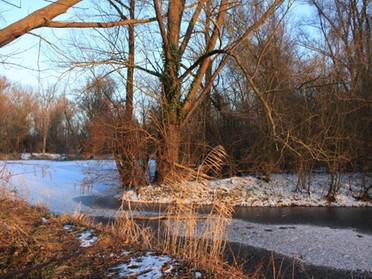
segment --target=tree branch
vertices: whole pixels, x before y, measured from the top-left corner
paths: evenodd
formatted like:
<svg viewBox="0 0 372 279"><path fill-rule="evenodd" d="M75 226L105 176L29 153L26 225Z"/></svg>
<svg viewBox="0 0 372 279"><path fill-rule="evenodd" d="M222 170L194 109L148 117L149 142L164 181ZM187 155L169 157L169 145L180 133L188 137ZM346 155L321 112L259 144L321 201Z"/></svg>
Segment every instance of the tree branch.
<svg viewBox="0 0 372 279"><path fill-rule="evenodd" d="M0 48L8 44L16 39L32 30L42 27L46 26L52 19L60 15L65 13L68 9L77 4L82 0L59 0L49 5L34 12L22 19L0 30Z"/></svg>
<svg viewBox="0 0 372 279"><path fill-rule="evenodd" d="M190 74L194 69L206 59L216 54L222 54L227 52L223 49L217 49L207 53L206 53L201 56L188 68L187 69L178 80L182 80L181 81L186 78L186 76Z"/></svg>
<svg viewBox="0 0 372 279"><path fill-rule="evenodd" d="M83 0L59 0L51 4L32 13L18 21L0 30L0 48L10 43L25 34L31 31L42 27L59 28L109 28L117 26L146 23L155 21L157 18L137 19L127 19L111 22L75 22L53 21L56 17L67 12L67 10ZM163 18L160 14L158 19Z"/></svg>
<svg viewBox="0 0 372 279"><path fill-rule="evenodd" d="M192 35L196 22L199 17L201 11L204 4L205 0L203 0L198 2L198 5L196 9L188 26L187 30L185 34L184 40L183 40L179 50L181 57L185 51L186 48Z"/></svg>
<svg viewBox="0 0 372 279"><path fill-rule="evenodd" d="M116 61L108 59L108 60L95 61L83 62L74 62L72 63L73 67L71 68L80 68L92 66L103 65L115 65L124 66L128 68L132 68L137 69L157 77L159 78L161 75L157 72L151 70L138 65L133 65L129 64L124 61Z"/></svg>
<svg viewBox="0 0 372 279"><path fill-rule="evenodd" d="M155 18L149 18L145 19L127 19L118 21L108 22L72 22L56 21L52 21L50 22L46 25L43 27L60 28L109 28L119 26L134 24L146 23L155 21L157 19Z"/></svg>
<svg viewBox="0 0 372 279"><path fill-rule="evenodd" d="M201 84L205 73L209 65L210 60L210 56L208 56L202 60L198 69L194 83L193 87L188 94L182 107L182 110L187 114L190 109L193 105L194 98L199 90ZM219 11L212 35L207 43L207 47L206 52L208 53L212 52L215 47L217 39L220 33L219 30L222 25L226 15L229 4L227 0L222 0L219 6Z"/></svg>
<svg viewBox="0 0 372 279"><path fill-rule="evenodd" d="M169 44L165 28L164 24L162 20L161 12L158 1L156 0L153 1L156 14L157 20L162 38L164 46L165 54L167 58L167 59L171 59L171 55L169 52Z"/></svg>
<svg viewBox="0 0 372 279"><path fill-rule="evenodd" d="M232 43L224 48L224 53L228 54L222 59L217 68L212 76L211 81L213 81L222 69L236 49L255 31L259 29L266 21L268 17L272 15L275 11L285 0L275 0L274 2L258 20L251 26L246 30L242 37ZM198 90L199 90L199 86L194 86L193 90L187 97L183 105L183 109L185 113L185 115L182 121L181 126L182 127L186 124L188 120L191 116L193 112L204 97L206 93L211 87L213 82L209 82L196 99L194 99ZM216 36L217 29L215 30L213 36ZM202 73L200 68L197 76ZM216 27L221 25L217 23L215 26ZM203 60L202 65L204 64L206 59ZM214 47L214 44L211 44L211 47ZM194 83L199 85L200 83ZM213 39L216 40L216 37ZM213 40L210 41L213 42Z"/></svg>

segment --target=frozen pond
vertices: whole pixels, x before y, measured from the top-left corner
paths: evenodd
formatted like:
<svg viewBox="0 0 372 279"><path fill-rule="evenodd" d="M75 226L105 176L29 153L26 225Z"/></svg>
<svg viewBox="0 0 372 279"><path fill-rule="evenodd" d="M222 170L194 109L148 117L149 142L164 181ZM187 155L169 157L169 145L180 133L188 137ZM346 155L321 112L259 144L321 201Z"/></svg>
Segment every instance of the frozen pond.
<svg viewBox="0 0 372 279"><path fill-rule="evenodd" d="M79 207L82 212L91 209L79 201L85 197L93 196L96 197L102 197L115 194L118 186L114 177L111 181L104 176L107 180L102 184L100 180L106 172L108 173L115 167L113 161L102 161L98 166L100 173L93 173L97 166L97 161L60 161L38 160L28 160L26 161L10 161L6 162L6 167L5 178L8 182L5 187L27 200L33 204L44 204L54 213L59 214L63 212L72 213Z"/></svg>
<svg viewBox="0 0 372 279"><path fill-rule="evenodd" d="M311 265L330 267L347 270L357 270L372 271L372 209L363 207L356 208L324 207L285 207L279 208L257 207L237 207L233 222L229 228L229 241L236 243L247 244L267 251L271 250L281 254L304 262ZM67 212L72 213L77 208L84 213L96 216L114 217L121 203L113 197L117 194L117 176L107 176L115 167L113 161L103 161L97 167L95 161L69 162L47 161L12 161L7 163L7 172L9 176L5 175L3 181L8 181L6 187L33 203L41 203L47 205L52 212L56 213ZM146 206L140 205L143 215L150 211L150 214L158 213L162 208L160 204ZM201 210L208 211L208 207L204 206ZM134 209L136 204L131 204Z"/></svg>

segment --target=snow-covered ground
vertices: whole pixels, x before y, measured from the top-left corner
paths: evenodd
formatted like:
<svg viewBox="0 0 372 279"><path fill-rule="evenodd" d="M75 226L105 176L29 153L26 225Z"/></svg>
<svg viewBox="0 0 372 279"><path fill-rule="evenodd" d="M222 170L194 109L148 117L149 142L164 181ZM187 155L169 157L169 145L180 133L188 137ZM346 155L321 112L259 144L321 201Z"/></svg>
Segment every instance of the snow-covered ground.
<svg viewBox="0 0 372 279"><path fill-rule="evenodd" d="M45 153L46 154L40 153L22 153L20 156L21 160L30 160L34 159L39 160L43 159L52 160L66 160L67 156L63 154Z"/></svg>
<svg viewBox="0 0 372 279"><path fill-rule="evenodd" d="M120 256L126 255L130 260L118 264L109 268L108 269L108 278L154 278L161 278L165 276L176 277L178 273L176 268L179 264L176 259L167 255L158 255L148 252L143 255L132 255L132 253L128 251L123 251ZM99 239L94 229L87 229L84 227L78 227L71 225L65 225L64 229L77 236L80 242L80 247L88 248L95 245ZM116 256L113 252L109 257L115 257Z"/></svg>
<svg viewBox="0 0 372 279"><path fill-rule="evenodd" d="M257 206L291 206L295 205L312 206L363 206L370 207L372 203L356 201L352 196L359 194L361 189L361 176L357 174L343 174L340 183L340 191L334 203L327 202L324 198L330 178L325 174L317 174L313 177L310 194L293 192L297 180L296 175L284 174L273 175L272 181L268 183L255 177L235 177L227 179L211 181L208 185L190 183L188 189L177 193L172 193L170 188L153 186L145 187L136 192L132 191L124 192L124 198L134 201L159 202L183 201L209 204L215 199L232 199L236 205ZM79 203L84 196L88 197L113 196L117 193L118 179L114 177L107 178L114 168L114 161L104 161L96 165L96 161L60 161L27 160L23 161L8 161L2 173L4 186L27 199L32 203L45 203L54 213L67 212L74 212L77 207L86 214L91 214L99 216L114 216L116 210L101 208L90 208ZM296 258L310 264L333 267L341 269L372 271L372 236L365 233L360 233L350 229L338 229L306 225L278 225L260 224L239 220L233 220L229 229L229 240L278 252L288 256ZM366 183L371 183L371 177Z"/></svg>
<svg viewBox="0 0 372 279"><path fill-rule="evenodd" d="M179 264L175 259L167 255L154 255L153 253L147 252L144 256L131 257L130 261L125 263L121 263L115 266L108 269L108 278L136 278L140 279L145 278L161 278L168 275L168 276L173 277L177 276L177 273L173 273L174 267Z"/></svg>
<svg viewBox="0 0 372 279"><path fill-rule="evenodd" d="M360 196L362 189L362 174L349 173L351 174L341 174L339 184L339 193L335 196L336 200L330 203L325 197L332 178L326 174L314 174L311 180L310 194L303 190L295 191L298 178L296 174L273 174L270 182L251 176L230 178L210 181L207 186L200 183L189 183L180 191L173 191L172 186L162 186L152 185L142 188L138 191L128 191L123 193L123 199L135 202L161 203L180 202L185 203L212 204L215 199L230 199L235 206L269 206L273 207L284 206L336 206L359 207L372 206L372 202L357 201L354 197ZM365 183L369 186L372 182L372 177L369 177Z"/></svg>
<svg viewBox="0 0 372 279"><path fill-rule="evenodd" d="M269 206L273 207L284 206L322 206L371 207L372 203L356 200L355 197L360 196L363 190L363 185L372 185L372 176L364 177L364 181L361 173L343 173L339 179L339 192L335 195L335 202L329 202L325 197L331 181L330 175L323 173L314 174L310 181L310 194L299 186L299 191L295 191L298 179L297 174L273 174L270 183L254 176L236 177L214 180L202 183L190 182L184 187L149 185L136 190L117 193L119 182L115 169L115 162L110 160L100 161L59 161L60 157L50 154L52 159L58 159L57 161L47 160L31 160L7 161L4 175L10 174L10 186L34 203L40 201L46 203L53 212L72 211L78 206L76 197L105 195L109 194L117 194L118 199L122 198L127 201L153 203L165 203L178 202L187 203L210 204L217 199L223 200L228 199L236 206ZM28 154L22 154L23 159L29 158Z"/></svg>

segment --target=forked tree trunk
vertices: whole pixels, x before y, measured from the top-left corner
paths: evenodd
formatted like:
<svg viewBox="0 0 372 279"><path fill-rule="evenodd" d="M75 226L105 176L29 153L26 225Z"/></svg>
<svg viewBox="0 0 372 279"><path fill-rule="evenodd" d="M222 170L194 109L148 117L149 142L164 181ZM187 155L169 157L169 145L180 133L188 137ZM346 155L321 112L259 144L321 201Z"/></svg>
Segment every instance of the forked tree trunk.
<svg viewBox="0 0 372 279"><path fill-rule="evenodd" d="M180 140L181 134L181 87L179 79L179 75L181 58L181 54L179 50L179 46L181 27L181 21L185 6L185 0L179 0L177 1L169 1L168 6L168 14L167 29L163 24L162 20L158 21L162 33L163 41L163 50L165 58L163 71L161 79L162 85L161 121L162 127L158 160L158 179L160 183L166 182L175 167L175 163L178 163L179 157ZM154 0L155 6L158 10L160 4Z"/></svg>
<svg viewBox="0 0 372 279"><path fill-rule="evenodd" d="M181 35L182 31L181 24L184 11L186 7L186 0L176 0L168 1L168 9L165 21L162 14L161 0L153 0L155 10L163 45L163 68L160 77L162 88L162 97L160 106L161 114L160 122L162 126L160 146L158 150L158 177L160 183L165 182L174 169L180 158L179 154L182 129L188 122L196 109L202 102L208 94L212 85L213 81L230 58L227 54L221 60L213 74L211 72L211 55L224 52L220 49L216 49L216 44L221 38L221 31L227 12L233 5L229 0L218 0L211 13L212 6L215 2L203 0L197 2L195 9L185 33ZM207 20L205 43L205 48L203 52L206 56L202 55L196 62L183 73L180 73L182 58L188 45L191 44L189 40L196 30L195 26L201 17L201 12L205 7L207 11L207 16L216 15ZM284 0L275 0L266 12L252 25L244 33L229 49L232 54L241 43L249 37L251 33L259 28ZM187 83L186 77L193 76ZM209 28L209 21L214 23ZM202 84L204 79L206 84ZM187 86L189 81L191 85Z"/></svg>

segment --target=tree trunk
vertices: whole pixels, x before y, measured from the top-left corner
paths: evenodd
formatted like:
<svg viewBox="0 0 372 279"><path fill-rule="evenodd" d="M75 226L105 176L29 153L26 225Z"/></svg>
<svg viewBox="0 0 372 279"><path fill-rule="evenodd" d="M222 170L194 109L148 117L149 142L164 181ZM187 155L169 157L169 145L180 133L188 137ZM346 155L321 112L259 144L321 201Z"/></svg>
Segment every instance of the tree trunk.
<svg viewBox="0 0 372 279"><path fill-rule="evenodd" d="M180 142L181 132L180 128L178 124L169 124L163 128L167 131L163 133L163 137L161 143L158 166L158 180L161 184L165 182L172 177L172 173L175 169L175 165L179 160L179 156Z"/></svg>
<svg viewBox="0 0 372 279"><path fill-rule="evenodd" d="M160 144L158 168L158 179L160 183L165 182L170 177L175 165L179 160L179 154L181 131L181 87L179 79L178 81L181 58L181 54L179 50L179 42L180 36L181 20L185 5L185 0L169 1L168 10L167 35L161 21L158 21L161 29L164 43L163 50L165 58L163 72L161 79L162 85L161 121L162 125ZM154 5L158 6L157 0Z"/></svg>
<svg viewBox="0 0 372 279"><path fill-rule="evenodd" d="M181 134L181 129L187 124L196 108L201 104L210 91L213 81L230 58L226 55L221 61L212 75L211 56L223 52L222 49L216 49L216 44L221 38L221 31L228 10L234 6L227 0L217 1L216 6L214 1L199 1L195 9L187 28L181 39L181 25L183 14L186 8L186 0L180 0L168 1L167 20L163 19L161 6L158 0L153 0L155 10L163 45L163 68L160 78L162 86L162 95L160 107L161 114L160 125L162 126L160 144L158 151L158 177L160 183L166 181L180 159L179 153ZM207 17L212 17L207 19L205 34L205 49L199 59L183 73L180 71L182 57L193 33L196 29L194 28L201 11L205 7ZM229 49L232 54L244 40L248 38L251 33L259 28L284 0L276 0L262 16L252 25L244 33ZM185 82L188 76L193 76L189 81ZM207 83L203 86L203 81Z"/></svg>
<svg viewBox="0 0 372 279"><path fill-rule="evenodd" d="M43 137L42 150L42 154L45 155L46 151L47 134L48 132L48 123L47 114L48 113L44 112L43 119Z"/></svg>
<svg viewBox="0 0 372 279"><path fill-rule="evenodd" d="M128 57L128 61L129 65L127 72L126 94L125 121L132 121L133 111L133 98L134 92L133 88L134 76L134 68L133 66L135 62L135 33L134 24L130 24L128 27L128 43L129 47L128 52L129 52ZM129 6L130 19L134 19L135 15L135 0L130 0L130 8Z"/></svg>
<svg viewBox="0 0 372 279"><path fill-rule="evenodd" d="M209 138L208 132L209 128L209 122L211 118L211 88L205 94L205 96L201 104L202 114L203 132L202 130L203 142L204 142L202 156L203 158L207 155L208 149L207 149ZM206 4L205 12L206 14L205 33L204 38L205 36L205 45L208 45L211 39L211 33L212 27L211 29L212 6L212 2L209 0ZM212 67L212 62L211 60L205 73L204 84L206 85L213 82L212 78L213 74Z"/></svg>

